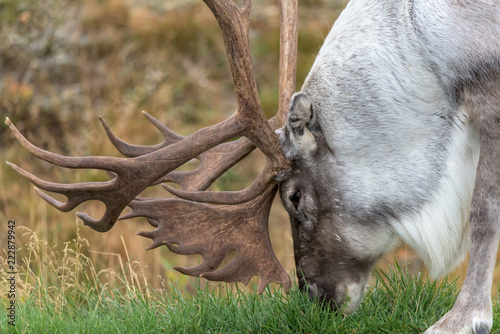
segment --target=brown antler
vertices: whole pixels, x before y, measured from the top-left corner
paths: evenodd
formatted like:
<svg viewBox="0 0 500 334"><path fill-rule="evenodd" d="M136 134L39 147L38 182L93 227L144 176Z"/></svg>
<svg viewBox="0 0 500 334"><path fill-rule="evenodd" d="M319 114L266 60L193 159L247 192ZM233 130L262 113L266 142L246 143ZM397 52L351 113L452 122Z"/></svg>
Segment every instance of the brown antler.
<svg viewBox="0 0 500 334"><path fill-rule="evenodd" d="M144 216L158 223L158 227L152 232L140 232L139 235L153 239L153 243L148 249L155 248L164 244L173 252L184 255L195 254L200 254L204 257L202 263L192 268L174 268L184 274L203 277L212 280L231 282L240 281L246 285L252 276L257 275L261 278L258 289L259 295L269 282L280 282L287 292L290 285L289 277L279 263L272 249L269 237L267 221L273 198L276 192L276 187L271 184L261 195L253 200L238 206L234 205L214 206L172 198L165 200L140 200L131 202L132 211L126 218L138 216ZM221 263L232 250L236 252L235 258L227 265L218 269Z"/></svg>
<svg viewBox="0 0 500 334"><path fill-rule="evenodd" d="M221 175L251 152L255 147L249 140L243 137L233 142L221 144L201 154L197 157L201 162L197 168L188 172L171 172L156 181L155 184L166 182L173 182L179 185L182 190L190 191L197 190L205 190L215 180ZM104 120L100 118L108 137L115 147L124 155L130 157L135 157L150 153L184 139L184 137L173 132L149 114L143 111L144 116L159 129L164 136L163 142L159 144L150 146L134 145L126 143L118 138L113 134Z"/></svg>
<svg viewBox="0 0 500 334"><path fill-rule="evenodd" d="M94 157L66 157L40 149L28 142L7 118L6 122L20 143L34 155L55 165L68 168L90 168L106 170L113 178L107 182L94 182L75 184L61 184L44 181L14 165L9 165L41 189L62 194L68 198L63 204L37 189L42 198L61 211L69 211L87 200L99 200L105 204L106 212L99 221L83 213L77 214L87 225L98 231L104 232L112 228L124 208L129 205L133 211L120 219L143 216L157 229L139 234L154 239L151 248L164 244L173 251L180 254L201 254L204 260L199 266L187 269L176 268L184 273L228 282L241 281L246 284L252 276L257 275L261 278L259 294L270 281L281 283L287 291L290 284L288 276L279 263L272 250L267 229L269 211L277 188L274 177L278 172L288 169L288 164L279 147L277 136L273 130L282 126L289 100L295 88L297 0L280 0L281 18L280 89L280 113L269 124L264 115L258 96L250 55L248 19L251 7L250 0L245 1L241 9L231 0L205 0L220 25L235 87L237 106L236 114L215 126L204 128L185 138L174 133L147 114L144 115L161 131L166 140L156 146L140 146L127 144L114 136L103 121L104 127L111 141L123 154L132 158ZM204 190L220 175L250 152L256 146L266 155L267 163L260 177L247 189L237 193L189 192L195 190ZM185 198L197 197L199 202L230 203L234 205L213 206L176 198L161 200L134 198L147 187L165 181L173 181L181 185L181 190L174 190L166 186L171 192ZM184 173L172 171L196 156L202 161L195 171ZM234 250L237 255L227 266L217 269L227 254ZM239 136L247 137L231 143L224 143Z"/></svg>

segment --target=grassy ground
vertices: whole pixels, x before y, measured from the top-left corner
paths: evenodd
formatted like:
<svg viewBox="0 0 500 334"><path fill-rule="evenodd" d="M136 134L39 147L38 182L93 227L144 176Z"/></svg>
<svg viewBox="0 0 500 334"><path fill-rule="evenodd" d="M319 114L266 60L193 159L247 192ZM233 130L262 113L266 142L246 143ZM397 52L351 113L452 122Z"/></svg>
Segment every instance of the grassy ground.
<svg viewBox="0 0 500 334"><path fill-rule="evenodd" d="M282 294L281 289L269 288L260 296L248 292L244 287L221 284L205 285L201 280L193 280L191 294L175 283L162 281L163 288L152 289L144 277L139 263L123 262L120 267L97 272L93 263L84 253L88 246L86 240L78 238L66 244L62 251L56 251L45 242L40 240L30 230L24 230L30 240L26 250L30 256L19 268L16 295L16 317L15 326L9 326L5 315L0 318L0 331L8 333L241 333L420 333L440 317L452 306L457 294L456 281L427 282L423 276L410 274L406 268L392 267L386 272L376 271L375 282L369 289L360 309L353 315L346 318L315 302L311 302L294 284L289 295ZM495 324L494 333L500 328L499 297L495 301ZM0 299L2 309L6 309L8 301L3 294ZM3 268L0 274L0 281L5 283L6 272Z"/></svg>

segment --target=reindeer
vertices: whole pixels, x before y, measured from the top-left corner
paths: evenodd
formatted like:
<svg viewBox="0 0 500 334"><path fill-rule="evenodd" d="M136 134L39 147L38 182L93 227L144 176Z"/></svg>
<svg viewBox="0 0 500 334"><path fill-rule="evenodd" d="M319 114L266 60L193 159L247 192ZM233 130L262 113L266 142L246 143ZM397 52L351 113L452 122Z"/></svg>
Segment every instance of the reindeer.
<svg viewBox="0 0 500 334"><path fill-rule="evenodd" d="M231 0L204 0L215 16L221 28L235 88L237 111L228 119L184 138L176 134L149 115L144 115L164 134L165 140L156 146L129 145L115 136L101 119L110 140L127 158L101 157L66 157L42 150L26 140L7 118L7 123L21 144L39 158L61 167L102 169L109 172L110 181L67 185L44 181L13 164L8 164L33 183L41 197L61 211L68 211L89 200L99 200L107 206L104 216L97 220L84 213L76 214L90 227L101 232L109 231L117 220L144 216L155 229L138 233L153 240L152 248L164 245L177 254L201 254L204 260L194 268L175 268L185 274L221 281L247 283L252 276L260 276L259 294L270 281L280 283L287 292L291 281L272 251L267 228L270 207L278 188L282 201L290 216L299 286L313 298L326 299L335 308L345 304L345 313L353 313L361 301L371 269L398 238L417 250L433 277L442 276L459 264L470 249L470 259L464 285L453 308L425 333L487 333L492 325L491 291L493 270L500 233L498 216L500 191L500 4L493 0L470 1L454 0L351 0L328 35L300 92L294 94L297 33L297 0L279 0L281 19L279 112L267 122L260 104L251 63L248 28L251 0L245 0L240 8ZM234 192L205 191L214 180L256 147L266 155L267 162L258 178L245 190ZM164 199L150 199L137 197L146 187L161 184L175 197ZM194 158L201 160L200 166L192 172L175 172L176 168ZM236 256L228 265L218 268L226 255L234 249ZM63 194L68 198L63 204L41 190ZM119 217L126 205L133 209L129 214ZM164 182L176 182L181 189L175 189Z"/></svg>

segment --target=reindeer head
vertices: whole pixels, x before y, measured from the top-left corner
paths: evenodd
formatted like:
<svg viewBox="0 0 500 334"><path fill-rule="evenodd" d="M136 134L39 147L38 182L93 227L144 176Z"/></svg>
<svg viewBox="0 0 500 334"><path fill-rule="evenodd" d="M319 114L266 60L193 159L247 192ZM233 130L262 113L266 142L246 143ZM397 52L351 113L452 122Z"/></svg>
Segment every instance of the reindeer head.
<svg viewBox="0 0 500 334"><path fill-rule="evenodd" d="M341 180L342 166L336 159L335 153L326 142L320 125L316 117L314 105L307 94L300 92L293 95L291 103L286 127L280 130L281 147L285 155L291 162L291 169L281 178L280 193L282 201L290 216L298 281L301 289L305 289L307 283L308 294L312 298L327 301L335 309L347 301L344 312L348 314L353 312L361 301L370 272L376 262L384 253L393 240L393 236L382 226L378 226L366 216L358 215L350 210L343 197L343 185Z"/></svg>

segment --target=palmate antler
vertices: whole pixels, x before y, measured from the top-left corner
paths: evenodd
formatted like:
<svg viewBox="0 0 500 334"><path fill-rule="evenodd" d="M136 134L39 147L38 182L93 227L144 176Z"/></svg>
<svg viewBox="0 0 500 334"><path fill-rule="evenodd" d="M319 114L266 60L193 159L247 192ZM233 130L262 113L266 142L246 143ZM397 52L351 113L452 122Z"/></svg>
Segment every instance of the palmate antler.
<svg viewBox="0 0 500 334"><path fill-rule="evenodd" d="M44 181L13 164L7 163L35 185L40 196L59 210L66 212L89 200L99 200L106 205L105 215L97 220L84 213L77 213L84 223L97 231L104 232L110 230L117 220L140 216L146 217L156 230L138 233L153 240L152 248L164 245L177 254L202 254L202 264L192 268L176 268L180 272L213 280L231 282L240 281L247 285L250 278L256 275L260 276L259 294L269 282L281 283L287 292L291 281L278 261L272 249L268 232L268 216L277 187L276 174L289 169L289 163L281 152L275 130L283 125L290 98L295 89L296 45L297 41L297 0L280 0L281 25L280 48L280 101L278 114L268 122L263 112L258 95L251 61L249 37L249 17L252 1L246 0L240 9L232 0L204 0L218 21L223 37L236 93L237 109L233 116L213 126L201 129L185 138L174 133L149 115L144 114L162 133L166 139L156 146L140 146L127 144L112 134L105 122L101 120L109 138L118 150L130 158L98 157L67 157L43 150L28 142L7 118L6 122L20 143L35 156L60 167L102 169L112 176L111 181L70 184L61 184ZM251 186L239 192L203 192L214 180L252 151L256 146L266 155L267 161L261 174ZM154 199L136 198L145 188L163 182L175 182L181 187L180 191L164 185L167 190L182 198ZM178 172L173 170L194 158L202 160L200 166L192 172ZM61 203L37 188L66 195L68 201ZM234 259L226 266L218 268L230 251L237 251ZM133 210L124 217L119 216L127 205ZM243 137L236 141L227 143L236 137ZM224 205L200 204L201 202Z"/></svg>

